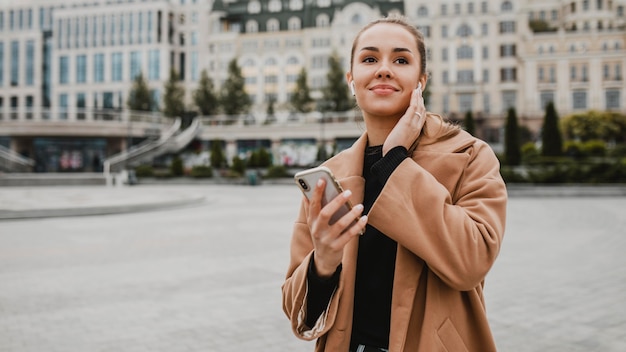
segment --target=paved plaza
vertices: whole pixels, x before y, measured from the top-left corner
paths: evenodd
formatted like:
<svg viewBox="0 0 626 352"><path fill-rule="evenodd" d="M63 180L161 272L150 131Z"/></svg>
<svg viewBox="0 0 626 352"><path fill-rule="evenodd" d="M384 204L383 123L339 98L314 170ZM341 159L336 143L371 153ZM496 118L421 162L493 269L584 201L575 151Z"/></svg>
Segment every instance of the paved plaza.
<svg viewBox="0 0 626 352"><path fill-rule="evenodd" d="M202 351L207 352L254 351L292 352L313 350L313 343L300 341L293 336L281 307L281 286L288 260L290 233L300 199L299 189L290 184L252 186L199 184L193 185L144 185L108 189L104 187L0 188L0 235L0 352ZM536 190L524 196L524 191L510 197L506 233L501 253L486 281L486 304L499 351L626 352L626 197L594 194L546 197Z"/></svg>

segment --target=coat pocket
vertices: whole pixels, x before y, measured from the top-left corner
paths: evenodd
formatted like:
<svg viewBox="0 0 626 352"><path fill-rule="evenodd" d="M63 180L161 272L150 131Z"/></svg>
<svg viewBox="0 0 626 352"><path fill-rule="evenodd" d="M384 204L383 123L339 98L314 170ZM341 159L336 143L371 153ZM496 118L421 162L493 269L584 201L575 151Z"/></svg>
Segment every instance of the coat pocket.
<svg viewBox="0 0 626 352"><path fill-rule="evenodd" d="M462 339L451 320L447 318L437 331L437 335L441 343L447 352L469 352L465 344Z"/></svg>

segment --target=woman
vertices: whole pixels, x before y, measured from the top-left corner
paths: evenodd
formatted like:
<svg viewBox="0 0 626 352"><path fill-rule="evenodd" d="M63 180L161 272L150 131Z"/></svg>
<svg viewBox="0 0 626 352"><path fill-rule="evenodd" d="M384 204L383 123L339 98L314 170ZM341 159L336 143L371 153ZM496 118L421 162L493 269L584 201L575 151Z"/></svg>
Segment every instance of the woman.
<svg viewBox="0 0 626 352"><path fill-rule="evenodd" d="M302 339L317 340L316 351L482 351L495 351L496 347L487 321L483 293L484 279L499 252L504 230L507 195L505 185L499 173L499 162L488 145L425 110L420 88L427 84L424 41L420 33L401 18L385 18L370 23L359 32L353 43L350 69L346 77L363 115L366 131L351 147L325 162L339 180L345 192L322 207L321 198L325 183L318 183L311 201L304 199L295 225L291 246L291 260L283 287L283 309L291 321L294 333ZM356 205L351 213L329 226L329 217L347 200Z"/></svg>

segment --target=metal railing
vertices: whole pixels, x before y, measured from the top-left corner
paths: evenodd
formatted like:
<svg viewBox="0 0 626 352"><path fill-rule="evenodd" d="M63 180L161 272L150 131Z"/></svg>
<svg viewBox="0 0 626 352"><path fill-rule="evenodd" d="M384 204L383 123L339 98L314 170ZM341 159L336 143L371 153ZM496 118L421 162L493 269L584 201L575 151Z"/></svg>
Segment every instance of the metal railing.
<svg viewBox="0 0 626 352"><path fill-rule="evenodd" d="M16 152L1 145L0 146L0 170L7 172L31 172L35 164L34 160L23 156Z"/></svg>

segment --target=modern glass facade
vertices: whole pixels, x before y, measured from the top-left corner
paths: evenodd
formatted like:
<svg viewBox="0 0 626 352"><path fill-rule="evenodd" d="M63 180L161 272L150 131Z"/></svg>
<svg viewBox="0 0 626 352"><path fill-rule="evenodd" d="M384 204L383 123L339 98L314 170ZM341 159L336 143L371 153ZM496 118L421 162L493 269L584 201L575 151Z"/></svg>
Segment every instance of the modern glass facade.
<svg viewBox="0 0 626 352"><path fill-rule="evenodd" d="M103 138L77 139L61 138L35 138L33 142L34 144L34 158L36 162L36 172L102 172L102 164L106 157L107 140Z"/></svg>

